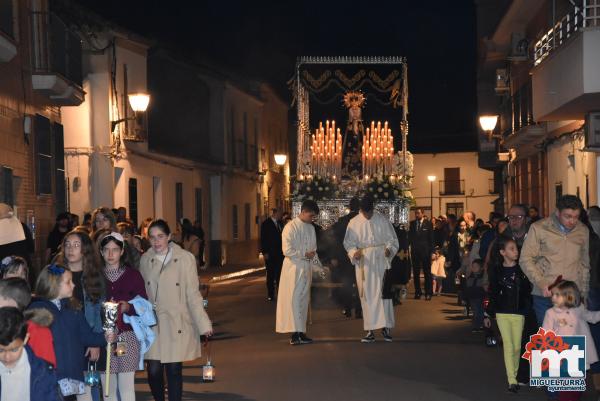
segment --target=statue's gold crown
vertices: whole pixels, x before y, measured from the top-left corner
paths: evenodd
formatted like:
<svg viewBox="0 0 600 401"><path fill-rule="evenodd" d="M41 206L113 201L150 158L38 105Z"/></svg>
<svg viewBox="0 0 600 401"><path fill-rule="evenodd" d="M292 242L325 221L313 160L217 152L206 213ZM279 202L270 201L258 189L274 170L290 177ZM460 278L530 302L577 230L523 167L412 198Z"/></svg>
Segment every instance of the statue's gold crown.
<svg viewBox="0 0 600 401"><path fill-rule="evenodd" d="M362 92L356 91L349 91L344 95L343 99L344 103L347 108L356 107L354 106L362 107L364 104L366 100Z"/></svg>

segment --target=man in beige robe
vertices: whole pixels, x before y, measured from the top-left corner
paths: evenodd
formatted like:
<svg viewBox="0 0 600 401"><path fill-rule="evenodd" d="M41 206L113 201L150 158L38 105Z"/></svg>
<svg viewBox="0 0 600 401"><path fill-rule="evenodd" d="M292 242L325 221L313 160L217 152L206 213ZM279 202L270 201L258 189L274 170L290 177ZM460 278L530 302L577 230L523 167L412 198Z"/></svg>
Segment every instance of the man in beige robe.
<svg viewBox="0 0 600 401"><path fill-rule="evenodd" d="M367 334L361 341L365 343L370 343L375 341L373 330L381 329L384 340L388 342L392 341L390 330L395 324L392 299L382 299L383 282L385 271L391 268L391 260L398 250L399 246L397 237L390 220L374 210L374 200L367 194L361 201L360 213L351 220L347 228L344 242L344 246L355 268L359 293L363 312L363 326Z"/></svg>
<svg viewBox="0 0 600 401"><path fill-rule="evenodd" d="M319 212L318 204L311 200L303 201L300 215L285 225L282 235L282 250L285 257L282 267L277 298L276 327L276 333L292 333L290 343L292 345L309 344L313 341L305 335L312 277L312 262L317 258L316 253L317 247L315 230L312 221Z"/></svg>

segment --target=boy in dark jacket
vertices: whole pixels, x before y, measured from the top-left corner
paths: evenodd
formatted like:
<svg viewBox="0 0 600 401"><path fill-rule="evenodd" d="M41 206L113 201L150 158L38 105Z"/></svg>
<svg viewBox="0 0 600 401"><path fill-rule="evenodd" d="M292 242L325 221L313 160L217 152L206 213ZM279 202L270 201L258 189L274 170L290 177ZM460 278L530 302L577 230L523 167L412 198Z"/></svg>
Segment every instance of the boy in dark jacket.
<svg viewBox="0 0 600 401"><path fill-rule="evenodd" d="M0 311L0 351L0 393L1 401L23 400L38 401L57 401L61 400L58 389L56 375L51 365L36 357L27 345L29 337L27 330L27 324L23 315L16 307L2 307Z"/></svg>
<svg viewBox="0 0 600 401"><path fill-rule="evenodd" d="M472 327L472 332L483 332L484 304L484 299L486 294L485 287L487 279L485 272L483 270L483 261L480 259L476 259L472 261L465 278L465 297L468 301L468 305L473 312Z"/></svg>

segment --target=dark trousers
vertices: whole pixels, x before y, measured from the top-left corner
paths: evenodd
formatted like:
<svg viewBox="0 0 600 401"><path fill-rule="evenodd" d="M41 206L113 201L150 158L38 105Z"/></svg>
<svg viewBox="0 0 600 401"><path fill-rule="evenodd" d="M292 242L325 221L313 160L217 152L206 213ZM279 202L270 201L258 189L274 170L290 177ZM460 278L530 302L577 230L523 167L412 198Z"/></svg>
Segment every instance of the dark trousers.
<svg viewBox="0 0 600 401"><path fill-rule="evenodd" d="M484 307L482 298L469 298L469 305L471 309L473 314L472 323L472 328L478 329L483 327L484 313Z"/></svg>
<svg viewBox="0 0 600 401"><path fill-rule="evenodd" d="M349 311L353 309L356 311L361 311L361 306L360 301L356 284L356 277L355 270L354 266L344 266L345 271L343 273L340 278L342 286L339 290L339 300L341 305L344 309Z"/></svg>
<svg viewBox="0 0 600 401"><path fill-rule="evenodd" d="M420 280L420 271L422 270L424 274L424 287L426 295L432 295L432 285L431 262L431 254L424 252L412 252L413 281L414 280L415 295L422 295L422 292Z"/></svg>
<svg viewBox="0 0 600 401"><path fill-rule="evenodd" d="M182 389L183 385L182 374L182 362L170 363L164 363L164 364L157 360L147 360L147 364L148 380L151 391L155 401L165 401L164 380L164 373L166 372L168 391L168 401L182 401Z"/></svg>
<svg viewBox="0 0 600 401"><path fill-rule="evenodd" d="M283 260L282 258L270 256L266 262L266 272L267 276L266 280L266 284L269 298L274 298L276 285L278 286L280 278Z"/></svg>
<svg viewBox="0 0 600 401"><path fill-rule="evenodd" d="M537 333L539 327L535 313L531 307L525 315L525 319L521 343L521 350L523 354L525 352L525 348L527 344L530 340L530 336L531 336ZM530 365L529 361L523 358L519 358L519 365L517 373L517 381L520 383L528 383L530 379Z"/></svg>

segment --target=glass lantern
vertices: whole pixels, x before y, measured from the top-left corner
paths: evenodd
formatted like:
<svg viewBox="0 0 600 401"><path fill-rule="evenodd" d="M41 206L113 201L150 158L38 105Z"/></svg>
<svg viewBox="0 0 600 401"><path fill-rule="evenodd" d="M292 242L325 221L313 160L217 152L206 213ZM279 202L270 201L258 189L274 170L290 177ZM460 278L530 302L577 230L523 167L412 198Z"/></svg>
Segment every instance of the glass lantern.
<svg viewBox="0 0 600 401"><path fill-rule="evenodd" d="M210 360L208 360L206 364L202 366L202 377L204 382L213 382L215 377L215 368L212 364Z"/></svg>

